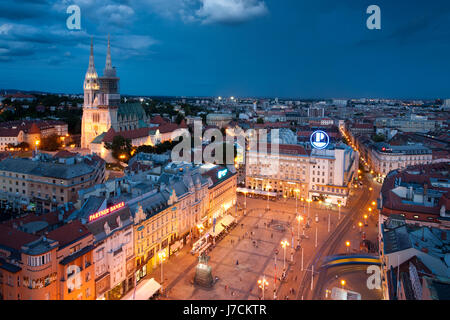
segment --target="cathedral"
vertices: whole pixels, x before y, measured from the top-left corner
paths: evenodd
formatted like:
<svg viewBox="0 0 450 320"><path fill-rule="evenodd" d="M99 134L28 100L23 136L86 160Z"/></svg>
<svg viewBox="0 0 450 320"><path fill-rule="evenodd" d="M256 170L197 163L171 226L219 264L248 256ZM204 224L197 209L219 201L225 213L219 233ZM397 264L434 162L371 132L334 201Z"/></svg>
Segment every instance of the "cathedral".
<svg viewBox="0 0 450 320"><path fill-rule="evenodd" d="M114 134L121 132L133 132L139 129L148 127L149 119L140 103L121 103L121 99L119 91L119 78L116 73L116 69L112 66L110 44L110 40L108 35L108 42L106 62L102 77L99 77L95 69L93 49L93 41L91 40L89 63L84 82L84 99L81 134L81 147L92 150L95 146L91 145L97 141L101 141L103 136L107 133Z"/></svg>

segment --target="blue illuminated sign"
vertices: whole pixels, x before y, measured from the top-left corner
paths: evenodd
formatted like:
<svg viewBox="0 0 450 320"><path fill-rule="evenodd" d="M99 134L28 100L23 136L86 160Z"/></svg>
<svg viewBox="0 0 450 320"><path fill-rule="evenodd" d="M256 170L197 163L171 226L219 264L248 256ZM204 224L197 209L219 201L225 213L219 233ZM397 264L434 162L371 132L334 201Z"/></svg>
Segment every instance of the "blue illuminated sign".
<svg viewBox="0 0 450 320"><path fill-rule="evenodd" d="M217 175L218 179L220 179L224 177L225 176L226 176L228 169L224 168L226 169L223 169L219 171L218 171Z"/></svg>
<svg viewBox="0 0 450 320"><path fill-rule="evenodd" d="M329 142L329 136L323 131L319 130L314 132L313 132L310 137L310 142L313 148L318 149L324 149L328 146Z"/></svg>

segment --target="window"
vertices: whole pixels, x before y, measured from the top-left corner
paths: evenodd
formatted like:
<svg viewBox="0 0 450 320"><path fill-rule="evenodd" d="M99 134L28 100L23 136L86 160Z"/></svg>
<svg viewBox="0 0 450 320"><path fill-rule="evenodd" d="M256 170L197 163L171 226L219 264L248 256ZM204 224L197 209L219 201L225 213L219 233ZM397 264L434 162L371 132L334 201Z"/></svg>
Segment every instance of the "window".
<svg viewBox="0 0 450 320"><path fill-rule="evenodd" d="M104 249L102 248L96 251L97 259L98 260L99 260L103 259L104 255Z"/></svg>

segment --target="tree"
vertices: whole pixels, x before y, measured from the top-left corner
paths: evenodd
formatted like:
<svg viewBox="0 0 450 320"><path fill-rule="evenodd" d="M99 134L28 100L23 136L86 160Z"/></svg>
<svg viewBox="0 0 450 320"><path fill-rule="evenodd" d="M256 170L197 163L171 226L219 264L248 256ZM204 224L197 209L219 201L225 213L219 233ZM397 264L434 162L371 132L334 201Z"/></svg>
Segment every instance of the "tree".
<svg viewBox="0 0 450 320"><path fill-rule="evenodd" d="M264 124L264 119L262 118L258 118L257 121L258 124Z"/></svg>
<svg viewBox="0 0 450 320"><path fill-rule="evenodd" d="M382 142L386 140L385 136L382 134L377 134L373 136L372 140L375 142Z"/></svg>
<svg viewBox="0 0 450 320"><path fill-rule="evenodd" d="M42 138L41 143L40 141L39 149L46 151L55 151L59 150L61 146L61 142L57 134L53 134L49 136L48 137Z"/></svg>
<svg viewBox="0 0 450 320"><path fill-rule="evenodd" d="M118 135L113 138L113 139L112 143L106 143L105 146L106 149L111 150L112 156L116 159L120 161L125 162L129 160L131 156L131 153L133 148L129 139L125 139L122 135Z"/></svg>
<svg viewBox="0 0 450 320"><path fill-rule="evenodd" d="M180 113L178 113L175 121L178 125L180 124L183 119L184 121L184 116Z"/></svg>

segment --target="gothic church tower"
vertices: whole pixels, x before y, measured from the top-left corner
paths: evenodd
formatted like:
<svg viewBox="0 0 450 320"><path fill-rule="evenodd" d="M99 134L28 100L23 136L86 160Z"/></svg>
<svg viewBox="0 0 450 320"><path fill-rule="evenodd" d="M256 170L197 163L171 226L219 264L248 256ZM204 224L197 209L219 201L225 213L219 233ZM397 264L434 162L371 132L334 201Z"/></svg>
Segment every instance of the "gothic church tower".
<svg viewBox="0 0 450 320"><path fill-rule="evenodd" d="M111 62L110 46L109 35L108 37L108 46L105 69L103 77L99 77L95 69L93 50L93 43L91 39L91 48L89 62L89 66L85 76L84 87L84 99L82 123L81 134L81 148L89 148L92 141L98 136L112 128L117 129L117 112L120 103L119 84L119 79L116 75L116 71Z"/></svg>

